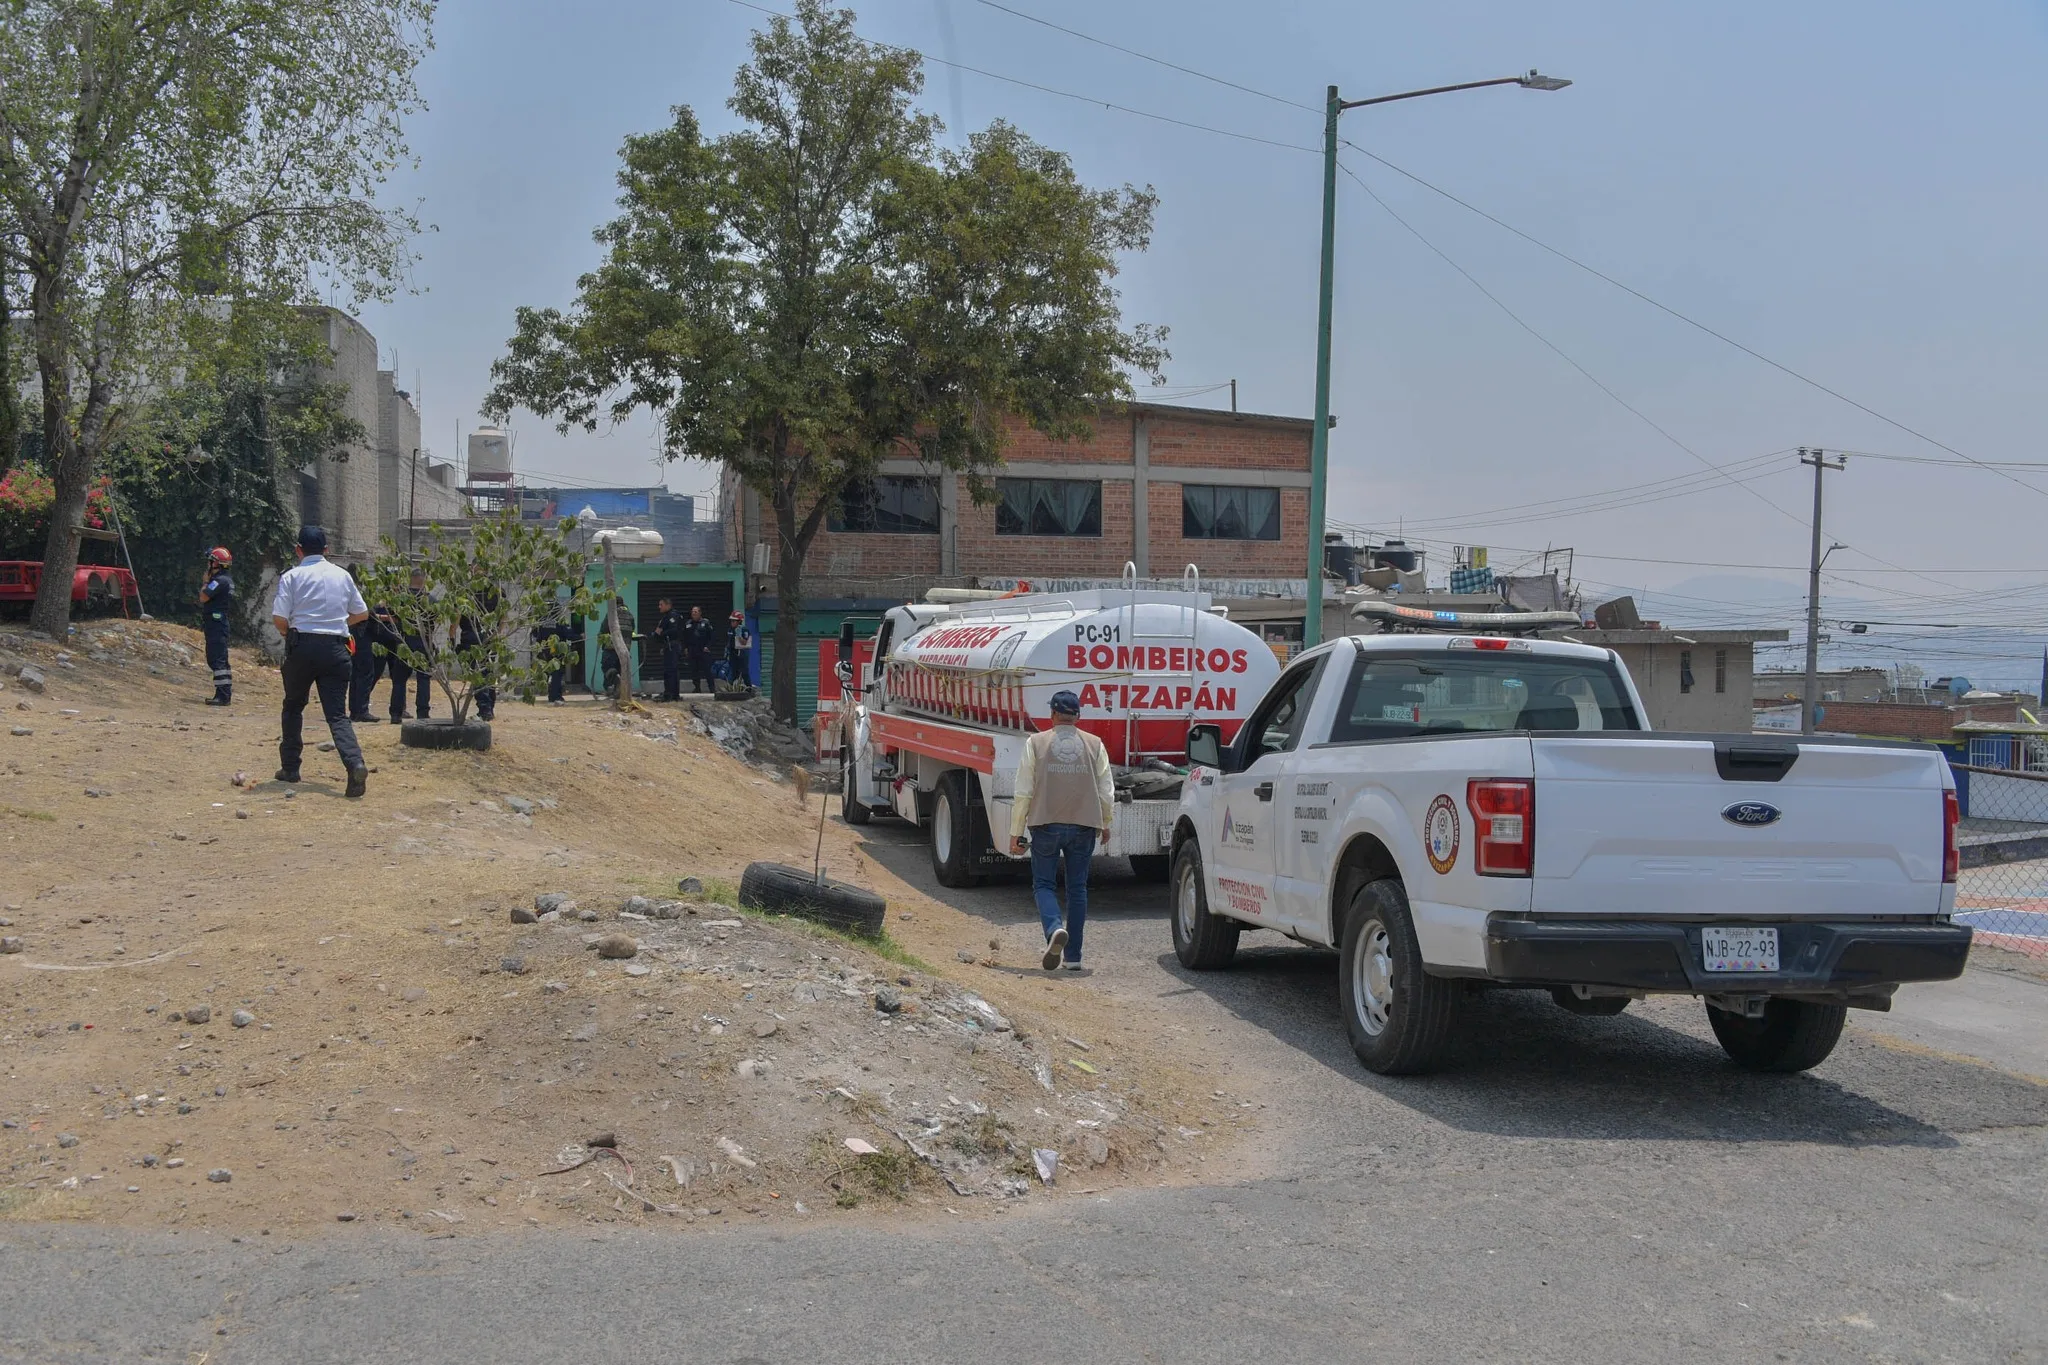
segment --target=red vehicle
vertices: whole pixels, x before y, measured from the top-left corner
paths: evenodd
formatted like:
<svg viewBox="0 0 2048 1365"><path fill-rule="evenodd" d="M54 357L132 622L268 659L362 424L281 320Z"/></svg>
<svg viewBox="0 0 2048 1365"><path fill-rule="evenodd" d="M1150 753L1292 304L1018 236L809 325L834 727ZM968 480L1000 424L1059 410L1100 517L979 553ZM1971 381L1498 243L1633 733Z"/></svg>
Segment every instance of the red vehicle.
<svg viewBox="0 0 2048 1365"><path fill-rule="evenodd" d="M140 615L139 591L133 574L126 567L80 564L74 570L71 596L75 615ZM42 580L43 564L35 561L0 561L0 615L25 615L35 599ZM129 607L131 600L137 605L133 613Z"/></svg>

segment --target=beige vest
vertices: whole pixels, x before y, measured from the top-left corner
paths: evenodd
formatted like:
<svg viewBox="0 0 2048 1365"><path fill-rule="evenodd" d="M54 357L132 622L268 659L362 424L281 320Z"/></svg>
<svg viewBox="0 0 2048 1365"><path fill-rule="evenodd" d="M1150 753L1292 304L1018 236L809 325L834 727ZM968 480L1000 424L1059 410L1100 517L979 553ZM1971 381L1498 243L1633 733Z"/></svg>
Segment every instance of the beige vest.
<svg viewBox="0 0 2048 1365"><path fill-rule="evenodd" d="M1036 752L1035 776L1027 820L1028 825L1070 824L1091 828L1101 827L1102 807L1097 788L1094 749L1100 749L1102 741L1073 725L1057 725L1032 735L1026 744Z"/></svg>

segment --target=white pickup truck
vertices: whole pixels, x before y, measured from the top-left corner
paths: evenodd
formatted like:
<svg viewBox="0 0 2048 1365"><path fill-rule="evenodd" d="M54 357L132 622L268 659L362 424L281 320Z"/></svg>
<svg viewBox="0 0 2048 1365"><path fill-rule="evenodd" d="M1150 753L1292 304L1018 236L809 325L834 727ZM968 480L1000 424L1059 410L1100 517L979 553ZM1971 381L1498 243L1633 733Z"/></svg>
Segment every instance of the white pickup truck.
<svg viewBox="0 0 2048 1365"><path fill-rule="evenodd" d="M1809 737L1647 733L1640 698L1612 652L1566 642L1462 636L1383 635L1337 639L1294 660L1227 746L1215 725L1189 731L1190 774L1172 836L1173 945L1182 964L1198 971L1228 966L1246 926L1339 950L1339 999L1354 1050L1366 1067L1385 1074L1425 1072L1441 1060L1469 994L1494 986L1542 988L1575 1013L1611 1016L1650 992L1703 996L1714 1033L1735 1063L1763 1071L1802 1071L1829 1055L1849 1007L1885 1010L1900 982L1954 979L1963 970L1972 931L1950 921L1955 892L1957 800L1945 760L1932 746Z"/></svg>

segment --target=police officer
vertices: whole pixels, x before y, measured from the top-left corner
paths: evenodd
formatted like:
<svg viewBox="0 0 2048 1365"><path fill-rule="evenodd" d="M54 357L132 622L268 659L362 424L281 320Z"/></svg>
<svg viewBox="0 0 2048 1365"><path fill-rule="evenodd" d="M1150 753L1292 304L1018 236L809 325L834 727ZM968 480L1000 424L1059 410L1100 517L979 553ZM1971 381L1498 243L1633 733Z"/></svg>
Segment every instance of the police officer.
<svg viewBox="0 0 2048 1365"><path fill-rule="evenodd" d="M671 598L664 596L657 601L658 610L649 634L660 641L663 661L663 689L662 700L672 702L680 699L680 668L684 644L686 622L681 613L675 609Z"/></svg>
<svg viewBox="0 0 2048 1365"><path fill-rule="evenodd" d="M322 527L302 526L297 539L298 565L279 578L271 620L287 643L282 675L284 687L277 781L299 783L303 716L310 694L317 689L323 715L348 774L346 796L359 799L366 792L367 768L346 710L352 671L350 627L369 618L369 610L350 574L325 558L326 536Z"/></svg>
<svg viewBox="0 0 2048 1365"><path fill-rule="evenodd" d="M532 627L531 636L536 658L540 658L550 641L561 641L561 649L558 665L550 670L548 680L547 701L552 705L565 705L565 685L577 633L572 623L563 619L537 623Z"/></svg>
<svg viewBox="0 0 2048 1365"><path fill-rule="evenodd" d="M226 707L231 704L232 678L228 644L234 604L234 589L231 575L232 555L226 547L215 547L207 556L203 583L199 595L207 664L212 671L215 692L206 705Z"/></svg>
<svg viewBox="0 0 2048 1365"><path fill-rule="evenodd" d="M481 649L484 639L484 625L486 620L496 615L500 600L495 588L485 585L477 590L474 599L474 611L459 616L455 642L456 649L465 651ZM473 694L478 719L488 723L495 718L496 687L488 683L475 689Z"/></svg>
<svg viewBox="0 0 2048 1365"><path fill-rule="evenodd" d="M352 628L355 646L350 696L350 718L353 723L380 723L382 719L370 708L376 685L387 668L395 672L404 665L392 652L401 640L394 615L387 604L373 605L370 618Z"/></svg>
<svg viewBox="0 0 2048 1365"><path fill-rule="evenodd" d="M752 686L750 657L753 645L751 633L746 627L744 612L735 610L730 617L727 650L728 675L733 682L742 686Z"/></svg>
<svg viewBox="0 0 2048 1365"><path fill-rule="evenodd" d="M389 659L391 682L389 713L391 723L397 724L407 719L406 698L408 680L412 680L416 691L415 715L422 720L430 718L432 673L426 669L414 669L393 651ZM405 596L408 600L408 610L404 622L398 621L394 612L393 629L402 643L423 656L426 647L424 636L419 633L420 624L427 619L427 592L423 571L413 570Z"/></svg>
<svg viewBox="0 0 2048 1365"><path fill-rule="evenodd" d="M694 693L713 691L711 680L711 657L717 642L717 630L713 623L705 619L700 606L692 606L688 619L681 623L681 640L686 656Z"/></svg>

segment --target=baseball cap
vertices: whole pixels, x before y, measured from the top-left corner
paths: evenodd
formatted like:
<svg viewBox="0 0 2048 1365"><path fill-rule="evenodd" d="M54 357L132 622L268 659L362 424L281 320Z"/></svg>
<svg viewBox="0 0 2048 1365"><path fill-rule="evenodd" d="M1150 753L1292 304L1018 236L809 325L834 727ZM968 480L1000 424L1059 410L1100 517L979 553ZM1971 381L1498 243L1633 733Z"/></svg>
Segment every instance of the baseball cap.
<svg viewBox="0 0 2048 1365"><path fill-rule="evenodd" d="M297 546L309 554L323 554L327 546L327 535L323 528L316 525L305 525L300 528L297 538Z"/></svg>
<svg viewBox="0 0 2048 1365"><path fill-rule="evenodd" d="M1050 708L1053 712L1074 715L1078 715L1081 708L1077 694L1071 690L1064 689L1053 694L1050 700Z"/></svg>

